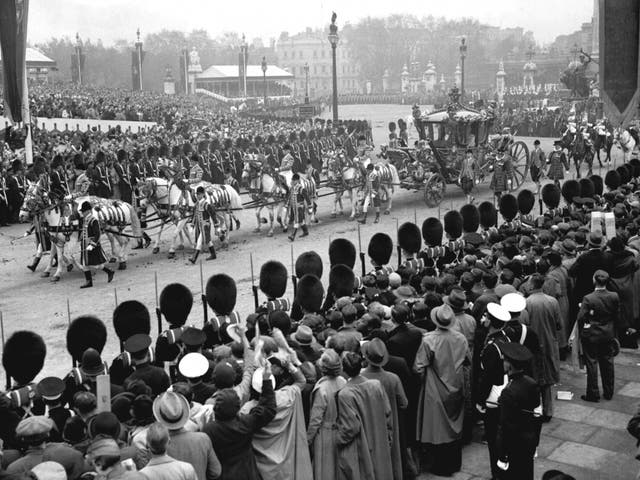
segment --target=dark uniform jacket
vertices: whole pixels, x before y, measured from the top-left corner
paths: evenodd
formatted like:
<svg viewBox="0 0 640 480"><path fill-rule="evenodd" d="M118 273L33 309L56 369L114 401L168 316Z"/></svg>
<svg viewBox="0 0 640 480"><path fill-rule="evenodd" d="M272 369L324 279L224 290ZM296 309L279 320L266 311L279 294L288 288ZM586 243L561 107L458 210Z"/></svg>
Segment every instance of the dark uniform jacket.
<svg viewBox="0 0 640 480"><path fill-rule="evenodd" d="M605 343L609 342L615 338L616 334L625 331L628 325L621 325L622 317L620 314L620 304L618 294L604 289L598 289L584 297L577 318L581 339L593 343Z"/></svg>
<svg viewBox="0 0 640 480"><path fill-rule="evenodd" d="M597 248L591 249L580 255L569 269L568 274L575 279L574 296L578 302L583 297L594 290L593 281L593 276L596 271L600 269L610 273L610 263L609 258L605 252Z"/></svg>

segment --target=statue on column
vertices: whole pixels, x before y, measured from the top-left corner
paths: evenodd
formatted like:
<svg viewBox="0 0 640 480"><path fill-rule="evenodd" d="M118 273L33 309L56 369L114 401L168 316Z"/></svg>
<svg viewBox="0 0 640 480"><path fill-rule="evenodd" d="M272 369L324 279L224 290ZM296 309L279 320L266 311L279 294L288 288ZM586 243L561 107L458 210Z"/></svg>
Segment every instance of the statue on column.
<svg viewBox="0 0 640 480"><path fill-rule="evenodd" d="M202 68L200 64L200 58L195 46L194 46L189 54L189 71L196 72L201 72Z"/></svg>

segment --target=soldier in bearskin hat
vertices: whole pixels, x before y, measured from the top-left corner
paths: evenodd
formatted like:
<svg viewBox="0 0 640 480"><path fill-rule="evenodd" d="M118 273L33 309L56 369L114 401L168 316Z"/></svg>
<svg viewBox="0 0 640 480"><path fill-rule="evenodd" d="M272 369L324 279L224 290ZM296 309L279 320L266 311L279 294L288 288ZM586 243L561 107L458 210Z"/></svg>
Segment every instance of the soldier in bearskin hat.
<svg viewBox="0 0 640 480"><path fill-rule="evenodd" d="M386 265L388 264L393 251L393 241L387 234L379 232L371 237L368 247L368 253L373 269L369 274L375 276L383 273L388 275L393 272L393 268Z"/></svg>
<svg viewBox="0 0 640 480"><path fill-rule="evenodd" d="M561 180L563 180L565 176L569 174L569 164L563 149L563 144L562 140L556 140L554 143L554 151L548 156L547 163L549 165L547 173L547 177L559 186Z"/></svg>
<svg viewBox="0 0 640 480"><path fill-rule="evenodd" d="M141 302L134 300L129 300L119 304L114 311L112 319L115 332L119 340L121 354L114 359L110 367L109 372L112 383L119 385L123 384L125 379L132 373L133 369L129 356L124 350L124 342L133 335L141 333L149 335L151 330L150 315L148 309Z"/></svg>
<svg viewBox="0 0 640 480"><path fill-rule="evenodd" d="M208 305L212 310L213 314L204 325L203 330L206 336L205 348L213 348L213 346L221 343L220 330L229 326L240 323L240 318L238 314L235 310L237 295L236 283L232 277L222 273L211 276L207 281L205 298Z"/></svg>
<svg viewBox="0 0 640 480"><path fill-rule="evenodd" d="M286 267L281 262L271 260L262 265L260 272L259 289L267 296L267 300L259 310L270 312L278 310L288 311L290 306L288 300L282 298L286 291L288 275Z"/></svg>
<svg viewBox="0 0 640 480"><path fill-rule="evenodd" d="M425 265L430 267L435 266L435 258L440 255L444 230L441 221L437 218L433 217L429 217L422 223L422 236L427 248L424 250L417 256L425 261Z"/></svg>
<svg viewBox="0 0 640 480"><path fill-rule="evenodd" d="M512 223L516 217L518 213L518 202L515 196L508 194L501 197L499 204L499 211L505 223L499 229L517 230L516 225Z"/></svg>
<svg viewBox="0 0 640 480"><path fill-rule="evenodd" d="M411 222L407 222L398 227L397 237L398 245L404 257L403 266L419 273L424 269L425 264L424 259L415 257L420 252L422 240L421 236L421 232L418 226Z"/></svg>
<svg viewBox="0 0 640 480"><path fill-rule="evenodd" d="M45 343L41 336L33 332L22 330L14 333L8 338L3 347L2 362L7 379L12 407L17 411L20 417L33 414L39 415L44 413L44 405L39 396L32 398L31 392L35 386L33 381L43 368L47 351Z"/></svg>
<svg viewBox="0 0 640 480"><path fill-rule="evenodd" d="M154 177L158 177L158 167L157 152L156 147L152 145L147 148L146 153L146 157L143 162L141 167L145 177L147 178Z"/></svg>
<svg viewBox="0 0 640 480"><path fill-rule="evenodd" d="M114 275L114 271L106 267L108 261L100 243L100 239L101 233L99 221L93 214L93 209L91 205L88 201L84 201L81 206L80 210L83 217L82 228L80 232L81 252L81 262L86 282L79 288L88 288L93 286L91 268L102 269L107 275L107 283L111 282Z"/></svg>
<svg viewBox="0 0 640 480"><path fill-rule="evenodd" d="M440 269L445 265L450 264L455 262L461 250L462 249L456 246L451 246L451 242L456 242L462 235L463 218L459 212L455 210L450 210L443 216L444 224L444 231L450 243L444 254L438 260L437 264Z"/></svg>
<svg viewBox="0 0 640 480"><path fill-rule="evenodd" d="M479 205L478 210L480 217L480 224L482 228L483 233L482 234L486 241L489 234L490 235L493 230L497 231L496 227L497 225L497 211L494 204L488 201L484 201Z"/></svg>
<svg viewBox="0 0 640 480"><path fill-rule="evenodd" d="M113 167L117 177L117 186L119 194L119 199L131 204L132 202L132 193L133 191L131 183L129 163L127 152L123 149L118 149L116 157L116 161L114 162Z"/></svg>
<svg viewBox="0 0 640 480"><path fill-rule="evenodd" d="M314 274L305 274L298 282L297 290L295 298L295 303L299 305L302 311L303 315L319 313L323 304L324 290L321 281Z"/></svg>
<svg viewBox="0 0 640 480"><path fill-rule="evenodd" d="M72 359L74 364L80 363L84 352L89 348L93 348L101 353L106 343L107 337L107 332L105 324L98 318L94 316L88 315L75 318L69 325L66 336L66 348Z"/></svg>
<svg viewBox="0 0 640 480"><path fill-rule="evenodd" d="M484 242L483 236L477 232L480 225L480 213L478 207L472 204L465 204L460 209L460 214L462 218L462 228L463 234L462 238L466 244L472 245L477 248Z"/></svg>
<svg viewBox="0 0 640 480"><path fill-rule="evenodd" d="M565 181L562 185L561 189L562 195L567 205L564 216L569 216L574 210L575 204L575 199L581 197L581 188L580 183L576 180L571 179Z"/></svg>
<svg viewBox="0 0 640 480"><path fill-rule="evenodd" d="M337 265L343 265L349 269L352 270L355 265L357 254L356 248L350 240L343 238L336 238L330 242L328 251L330 266L332 268ZM322 309L323 312L329 310L334 302L331 282L329 282L325 299ZM356 278L354 273L354 284L357 284Z"/></svg>
<svg viewBox="0 0 640 480"><path fill-rule="evenodd" d="M620 175L616 170L609 170L605 176L605 184L610 191L614 191L618 189L622 183Z"/></svg>
<svg viewBox="0 0 640 480"><path fill-rule="evenodd" d="M304 252L297 257L295 264L295 272L297 278L302 278L305 274L310 274L314 275L318 278L322 278L323 268L322 260L318 253L314 251L307 251L309 252Z"/></svg>
<svg viewBox="0 0 640 480"><path fill-rule="evenodd" d="M524 224L529 226L533 226L534 222L533 216L531 213L535 204L535 198L534 193L527 189L519 191L517 198L517 202L519 214L519 220Z"/></svg>
<svg viewBox="0 0 640 480"><path fill-rule="evenodd" d="M332 267L330 271L328 292L331 292L331 297L325 304L330 304L326 311L332 308L334 304L339 298L346 297L351 297L353 294L355 282L355 276L353 271L346 265L339 264Z"/></svg>
<svg viewBox="0 0 640 480"><path fill-rule="evenodd" d="M542 199L547 209L544 214L544 218L551 220L562 213L559 209L559 205L561 196L561 190L557 185L553 184L547 184L542 187L541 193ZM541 226L540 221L538 226Z"/></svg>

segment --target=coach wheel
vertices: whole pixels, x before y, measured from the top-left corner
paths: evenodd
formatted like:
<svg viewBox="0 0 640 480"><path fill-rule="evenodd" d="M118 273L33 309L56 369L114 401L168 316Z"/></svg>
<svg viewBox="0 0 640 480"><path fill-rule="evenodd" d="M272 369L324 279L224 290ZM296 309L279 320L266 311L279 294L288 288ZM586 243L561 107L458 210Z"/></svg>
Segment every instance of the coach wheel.
<svg viewBox="0 0 640 480"><path fill-rule="evenodd" d="M511 180L512 180L512 189L515 190L519 188L525 181L529 170L529 150L526 144L520 140L511 145L510 150L510 155L512 159L513 173Z"/></svg>
<svg viewBox="0 0 640 480"><path fill-rule="evenodd" d="M444 197L446 189L446 183L444 177L439 174L432 174L430 178L426 181L424 189L424 198L425 202L428 207L436 207L441 203Z"/></svg>

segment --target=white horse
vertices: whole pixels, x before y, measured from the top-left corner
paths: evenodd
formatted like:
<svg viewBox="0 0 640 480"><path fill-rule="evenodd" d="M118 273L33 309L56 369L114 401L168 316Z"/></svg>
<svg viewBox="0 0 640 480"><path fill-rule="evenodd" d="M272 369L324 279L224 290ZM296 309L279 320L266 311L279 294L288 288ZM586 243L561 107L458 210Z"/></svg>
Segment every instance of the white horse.
<svg viewBox="0 0 640 480"><path fill-rule="evenodd" d="M617 128L614 132L614 142L617 143L622 150L623 154L623 160L625 163L629 161L636 146L636 140L628 129Z"/></svg>
<svg viewBox="0 0 640 480"><path fill-rule="evenodd" d="M354 220L358 210L357 193L358 188L363 183L362 172L352 162L348 162L343 151L339 150L328 155L327 160L327 171L328 185L333 189L335 194L333 209L330 216L334 218L338 215L343 216L343 206L342 197L346 193L351 203L351 213L349 219Z"/></svg>

